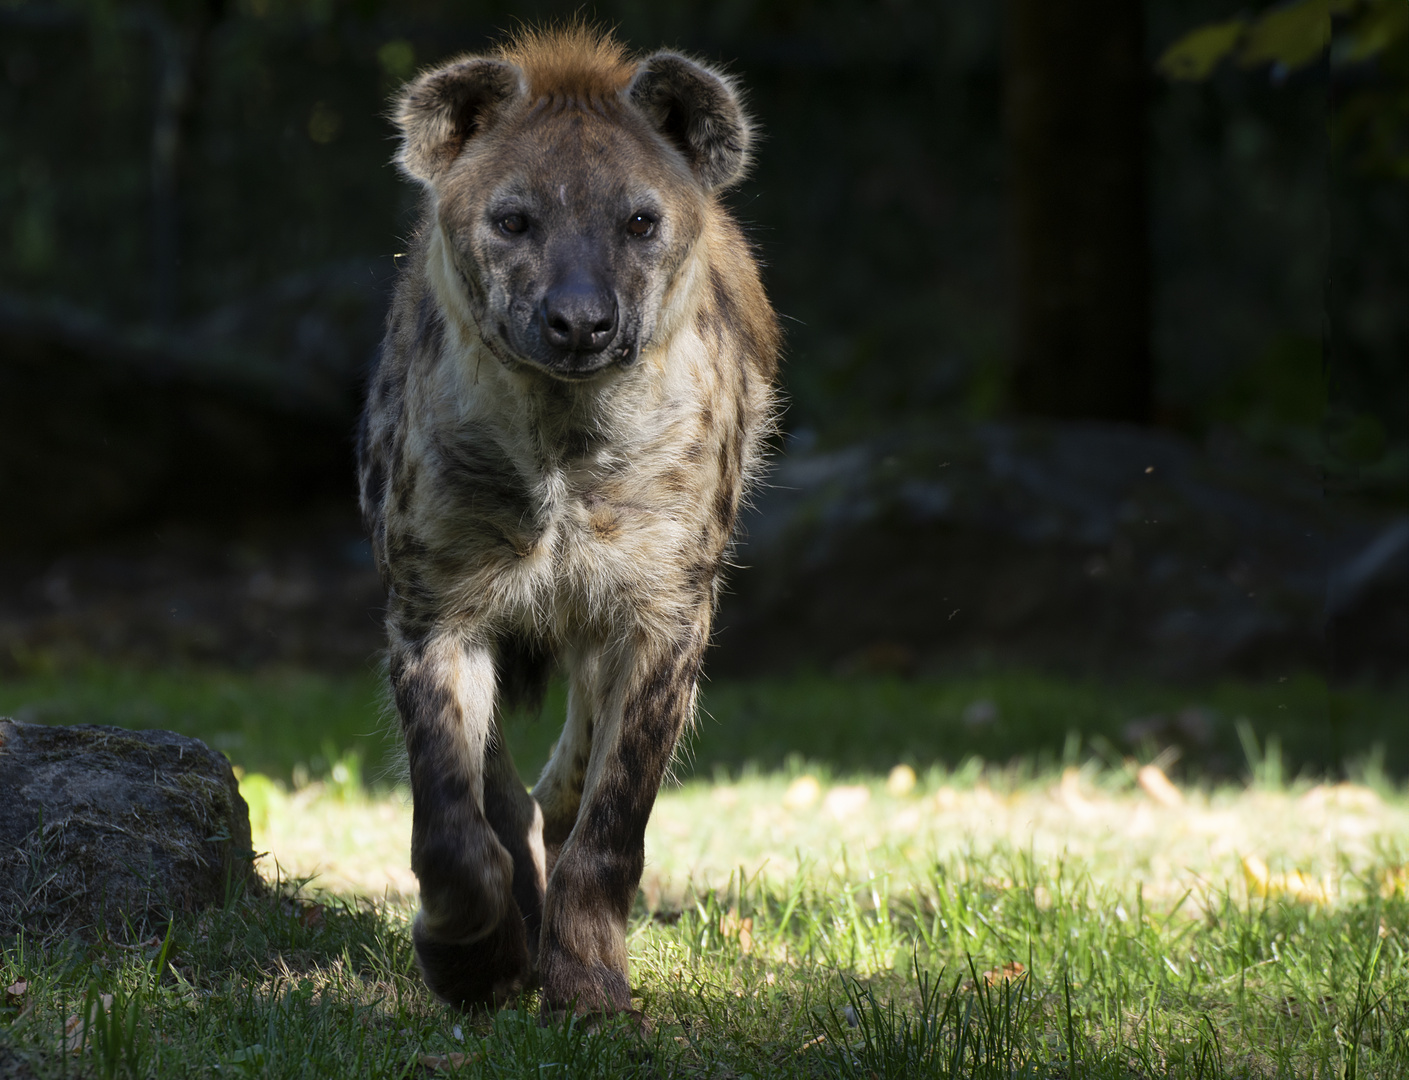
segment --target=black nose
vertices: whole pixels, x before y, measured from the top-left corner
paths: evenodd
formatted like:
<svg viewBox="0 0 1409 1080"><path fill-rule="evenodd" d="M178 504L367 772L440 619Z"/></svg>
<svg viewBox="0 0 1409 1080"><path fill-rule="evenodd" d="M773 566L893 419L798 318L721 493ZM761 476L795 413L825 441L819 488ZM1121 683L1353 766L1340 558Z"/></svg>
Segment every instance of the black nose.
<svg viewBox="0 0 1409 1080"><path fill-rule="evenodd" d="M551 347L576 353L595 353L604 350L613 340L617 332L618 308L614 294L599 283L588 279L575 277L551 288L544 298L539 314L544 339Z"/></svg>

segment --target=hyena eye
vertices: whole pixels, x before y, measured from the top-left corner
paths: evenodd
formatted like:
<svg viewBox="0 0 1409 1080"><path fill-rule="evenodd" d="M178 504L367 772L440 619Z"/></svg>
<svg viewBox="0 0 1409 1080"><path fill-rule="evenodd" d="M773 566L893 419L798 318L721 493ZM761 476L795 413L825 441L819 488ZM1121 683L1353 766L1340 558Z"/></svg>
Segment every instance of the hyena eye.
<svg viewBox="0 0 1409 1080"><path fill-rule="evenodd" d="M628 233L637 238L645 238L650 236L654 233L657 223L655 218L645 213L636 213L628 222L626 226Z"/></svg>
<svg viewBox="0 0 1409 1080"><path fill-rule="evenodd" d="M525 215L516 213L511 213L499 219L498 226L502 233L513 236L523 234L528 230L529 222Z"/></svg>

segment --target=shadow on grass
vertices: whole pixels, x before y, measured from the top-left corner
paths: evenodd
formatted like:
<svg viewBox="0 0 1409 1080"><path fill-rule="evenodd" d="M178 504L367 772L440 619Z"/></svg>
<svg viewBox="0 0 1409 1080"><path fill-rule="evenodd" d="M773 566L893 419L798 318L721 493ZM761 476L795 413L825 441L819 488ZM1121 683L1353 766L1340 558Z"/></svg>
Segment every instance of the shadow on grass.
<svg viewBox="0 0 1409 1080"><path fill-rule="evenodd" d="M333 1076L422 1077L434 1074L541 1076L549 1063L557 1063L563 1076L613 1077L639 1075L655 1054L628 1026L613 1039L573 1018L542 1024L532 995L499 1014L464 1015L437 1004L414 971L407 908L303 895L300 882L279 881L257 895L243 895L196 915L173 917L166 939L126 940L120 932L42 941L21 937L0 944L0 974L11 988L0 1005L0 1061L7 1063L5 1077L223 1075L273 1077Z"/></svg>

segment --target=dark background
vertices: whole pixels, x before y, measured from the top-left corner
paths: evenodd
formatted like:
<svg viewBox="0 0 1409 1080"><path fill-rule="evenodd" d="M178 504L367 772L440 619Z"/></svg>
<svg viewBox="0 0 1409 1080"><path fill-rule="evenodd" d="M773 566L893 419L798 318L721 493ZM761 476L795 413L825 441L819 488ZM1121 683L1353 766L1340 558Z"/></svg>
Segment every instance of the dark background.
<svg viewBox="0 0 1409 1080"><path fill-rule="evenodd" d="M780 462L749 520L709 670L718 678L756 679L812 671L842 678L942 679L950 672L1020 668L1074 678L1184 685L1313 677L1334 686L1402 687L1409 648L1409 36L1390 3L1364 3L1334 23L1331 48L1291 62L1247 48L1196 79L1169 79L1156 62L1180 35L1239 11L1215 0L828 3L622 3L585 10L639 50L676 46L737 73L765 135L754 174L729 200L755 241L788 336ZM415 192L392 170L388 96L421 66L488 45L519 21L573 16L576 5L333 2L10 3L0 10L0 663L9 676L93 664L366 670L380 644L378 589L354 510L350 436L398 255L415 220ZM1390 47L1360 58L1361 22L1386 12Z"/></svg>

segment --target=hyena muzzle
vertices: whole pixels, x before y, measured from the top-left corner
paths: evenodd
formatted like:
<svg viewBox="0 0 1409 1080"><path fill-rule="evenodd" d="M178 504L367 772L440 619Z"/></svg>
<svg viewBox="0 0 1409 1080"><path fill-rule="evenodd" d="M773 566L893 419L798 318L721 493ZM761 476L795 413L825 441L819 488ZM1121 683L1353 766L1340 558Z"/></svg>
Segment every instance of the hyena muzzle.
<svg viewBox="0 0 1409 1080"><path fill-rule="evenodd" d="M538 979L545 1009L594 1013L631 1009L624 932L643 868L644 829L678 737L691 718L698 674L742 492L759 467L772 413L779 333L747 241L718 198L747 166L752 131L731 80L706 66L667 51L632 60L611 38L580 28L522 35L493 55L466 57L417 77L397 99L401 169L424 188L424 217L397 286L358 437L361 505L388 597L389 672L407 748L414 807L411 861L422 895L413 938L422 975L438 996L463 1007L499 1004ZM527 793L504 743L501 716L514 701L540 694L551 665L563 669L569 685L566 725L536 786Z"/></svg>

